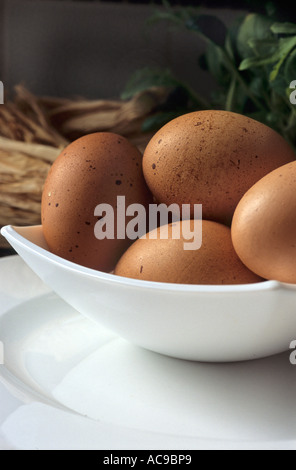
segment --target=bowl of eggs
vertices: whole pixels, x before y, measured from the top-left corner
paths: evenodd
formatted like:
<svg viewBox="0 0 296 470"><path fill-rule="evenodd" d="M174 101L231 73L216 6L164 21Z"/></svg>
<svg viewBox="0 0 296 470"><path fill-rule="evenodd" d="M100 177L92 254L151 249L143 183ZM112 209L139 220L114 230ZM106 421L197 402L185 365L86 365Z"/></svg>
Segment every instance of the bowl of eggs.
<svg viewBox="0 0 296 470"><path fill-rule="evenodd" d="M82 137L65 148L52 166L45 182L42 198L41 226L27 227L3 226L1 233L38 276L64 300L84 316L111 330L132 343L155 352L182 359L209 362L227 362L257 359L286 351L296 336L296 169L295 154L287 142L272 129L248 117L226 111L210 110L191 113L176 118L155 133L142 155L126 138L112 133L99 132ZM158 220L152 210L167 207L168 220ZM180 217L179 208L186 208L186 217ZM196 207L202 207L202 218L197 216Z"/></svg>

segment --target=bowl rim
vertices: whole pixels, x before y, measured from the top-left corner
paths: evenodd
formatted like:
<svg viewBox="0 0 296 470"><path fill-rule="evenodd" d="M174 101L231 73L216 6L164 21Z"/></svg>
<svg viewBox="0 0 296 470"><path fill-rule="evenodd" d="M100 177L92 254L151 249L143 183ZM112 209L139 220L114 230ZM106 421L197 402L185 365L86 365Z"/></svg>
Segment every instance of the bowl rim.
<svg viewBox="0 0 296 470"><path fill-rule="evenodd" d="M17 232L17 229L22 229L26 228L35 229L42 229L42 225L22 226L5 225L0 230L2 235L6 238L8 242L14 241L28 251L62 268L100 280L110 282L124 286L151 289L159 291L164 290L178 292L205 293L231 293L248 292L272 290L284 287L296 289L296 285L287 284L274 280L265 280L260 282L245 284L209 285L187 284L181 284L161 282L142 280L118 276L112 273L107 273L80 265L62 258L56 255L32 242L24 236Z"/></svg>

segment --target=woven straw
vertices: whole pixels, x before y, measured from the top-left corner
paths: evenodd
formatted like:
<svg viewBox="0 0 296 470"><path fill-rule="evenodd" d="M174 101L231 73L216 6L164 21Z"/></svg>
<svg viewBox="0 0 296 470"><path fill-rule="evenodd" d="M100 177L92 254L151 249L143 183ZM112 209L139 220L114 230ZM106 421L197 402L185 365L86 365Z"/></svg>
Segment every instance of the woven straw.
<svg viewBox="0 0 296 470"><path fill-rule="evenodd" d="M74 100L48 97L36 97L20 85L15 88L14 100L0 106L0 227L8 224L17 225L32 225L40 223L41 196L44 182L51 165L65 146L80 136L99 131L115 132L126 137L143 151L152 135L141 133L141 127L144 120L166 101L168 92L165 88L154 88L136 95L130 101L112 100L87 100L80 98ZM0 247L8 247L3 237L0 241Z"/></svg>

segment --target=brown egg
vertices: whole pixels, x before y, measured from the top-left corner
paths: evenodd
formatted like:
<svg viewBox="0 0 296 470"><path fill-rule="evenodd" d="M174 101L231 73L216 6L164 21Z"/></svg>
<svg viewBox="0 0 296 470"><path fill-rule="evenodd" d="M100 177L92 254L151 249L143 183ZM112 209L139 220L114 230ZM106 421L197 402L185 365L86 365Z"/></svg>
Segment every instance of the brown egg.
<svg viewBox="0 0 296 470"><path fill-rule="evenodd" d="M127 139L116 134L103 132L87 135L70 144L60 155L54 163L45 182L42 199L42 223L45 238L51 251L61 257L87 267L105 271L112 270L121 255L130 244L130 240L124 234L122 239L116 239L117 235L116 219L117 215L117 196L125 196L125 204L139 203L147 207L152 199L142 174L142 155ZM114 209L115 219L114 239L97 239L95 235L95 228L100 219L103 225L103 217L94 216L95 207L100 204L109 204Z"/></svg>
<svg viewBox="0 0 296 470"><path fill-rule="evenodd" d="M138 239L122 256L115 269L115 274L120 276L151 281L186 284L239 284L259 282L260 278L243 265L236 254L231 241L230 228L215 222L202 220L202 243L200 248L194 250L184 249L184 243L188 243L188 232L192 232L198 242L198 232L194 225L193 220L172 223L168 227L168 239L160 239L160 228L153 230L148 236ZM173 228L181 235L179 239L173 239ZM194 243L192 248L198 245Z"/></svg>
<svg viewBox="0 0 296 470"><path fill-rule="evenodd" d="M271 172L255 184L242 198L235 211L231 230L234 247L238 255L244 264L259 275L267 279L272 279L289 283L296 283L296 160Z"/></svg>
<svg viewBox="0 0 296 470"><path fill-rule="evenodd" d="M191 214L193 218L193 204L203 204L203 218L230 224L235 207L245 192L257 181L271 171L295 159L295 154L289 145L280 135L270 128L254 120L242 115L225 111L212 110L190 113L174 119L157 132L149 143L144 153L143 162L143 170L146 181L151 191L158 201L168 205L172 203L183 204L191 204Z"/></svg>

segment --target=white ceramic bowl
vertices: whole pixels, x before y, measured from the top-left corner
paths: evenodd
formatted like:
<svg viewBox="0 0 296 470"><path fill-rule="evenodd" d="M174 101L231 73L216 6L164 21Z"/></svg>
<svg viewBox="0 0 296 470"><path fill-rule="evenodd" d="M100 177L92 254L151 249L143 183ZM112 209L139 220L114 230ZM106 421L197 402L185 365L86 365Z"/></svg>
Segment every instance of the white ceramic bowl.
<svg viewBox="0 0 296 470"><path fill-rule="evenodd" d="M253 284L221 286L187 285L151 282L124 278L86 268L65 260L49 252L44 239L41 226L21 227L7 226L1 229L1 233L35 273L63 299L82 314L116 333L132 343L156 352L182 359L212 362L226 362L256 359L279 353L288 350L292 341L296 339L296 286L275 281L267 281Z"/></svg>

